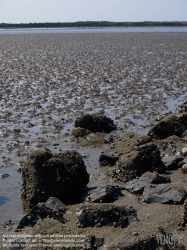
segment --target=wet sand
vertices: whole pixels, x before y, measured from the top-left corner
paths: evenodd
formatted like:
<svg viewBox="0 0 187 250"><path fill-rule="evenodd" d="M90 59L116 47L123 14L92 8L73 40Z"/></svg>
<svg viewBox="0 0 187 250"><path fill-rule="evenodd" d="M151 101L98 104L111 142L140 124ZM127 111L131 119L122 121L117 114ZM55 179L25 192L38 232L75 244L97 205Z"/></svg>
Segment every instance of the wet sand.
<svg viewBox="0 0 187 250"><path fill-rule="evenodd" d="M28 154L35 149L46 147L55 152L68 149L75 149L82 154L87 153L85 160L88 171L91 175L90 185L103 184L114 181L107 178L107 171L99 168L98 160L100 153L106 146L102 144L104 135L88 135L84 142L80 142L69 137L69 131L73 128L75 119L82 114L99 112L113 119L120 131L127 132L132 131L144 135L154 123L157 116L166 112L174 111L186 98L187 60L187 33L125 33L123 34L56 34L0 35L0 83L1 87L0 110L0 174L6 173L11 175L4 179L0 179L0 218L1 224L10 219L16 223L23 214L22 202L20 198L21 176L17 171L24 163ZM96 143L92 142L96 136ZM132 195L128 195L130 201Z"/></svg>

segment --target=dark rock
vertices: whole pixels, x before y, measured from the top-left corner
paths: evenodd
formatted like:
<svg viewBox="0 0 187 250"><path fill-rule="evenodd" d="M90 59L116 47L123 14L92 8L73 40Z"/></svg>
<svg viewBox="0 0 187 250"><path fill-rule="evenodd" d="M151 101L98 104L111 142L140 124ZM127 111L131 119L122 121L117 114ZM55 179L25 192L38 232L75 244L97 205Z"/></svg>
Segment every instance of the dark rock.
<svg viewBox="0 0 187 250"><path fill-rule="evenodd" d="M166 175L159 175L154 173L148 172L145 173L145 174L140 177L130 181L126 183L125 182L124 189L132 193L137 194L142 194L146 186L150 186L151 185L152 187L155 186L150 184L170 183L170 178Z"/></svg>
<svg viewBox="0 0 187 250"><path fill-rule="evenodd" d="M90 130L90 131L95 132L105 132L109 133L113 130L117 129L113 122L110 118L107 117L102 115L92 114L85 114L80 117L77 118L75 122L75 127L79 127Z"/></svg>
<svg viewBox="0 0 187 250"><path fill-rule="evenodd" d="M55 211L55 208L59 209L61 212L65 212L67 209L66 205L59 200L59 199L55 197L51 197L44 203L49 206L51 206Z"/></svg>
<svg viewBox="0 0 187 250"><path fill-rule="evenodd" d="M107 185L108 186L100 187L96 187L95 189L91 188L87 190L85 194L82 195L82 198L84 201L98 203L96 202L107 203L112 202L119 198L117 197L119 196L123 196L123 195L119 186L115 186Z"/></svg>
<svg viewBox="0 0 187 250"><path fill-rule="evenodd" d="M100 166L109 166L107 165L111 166L114 166L118 160L119 159L118 155L113 154L109 154L110 153L106 154L102 154L99 156L99 160Z"/></svg>
<svg viewBox="0 0 187 250"><path fill-rule="evenodd" d="M128 224L135 219L137 215L136 210L131 207L123 205L119 206L111 204L102 204L89 203L85 204L82 204L78 206L77 205L77 210L76 214L78 221L78 225L83 226L81 227L108 226L113 226L114 222L115 222L117 226L122 228L128 226Z"/></svg>
<svg viewBox="0 0 187 250"><path fill-rule="evenodd" d="M137 179L135 179L125 183L124 189L132 193L137 194L142 194L145 187L145 186L150 185L151 181L152 180L147 177L143 176L142 176Z"/></svg>
<svg viewBox="0 0 187 250"><path fill-rule="evenodd" d="M183 157L179 156L170 156L162 158L162 160L166 168L166 170L175 170L182 166L183 165L182 163L184 159Z"/></svg>
<svg viewBox="0 0 187 250"><path fill-rule="evenodd" d="M168 175L164 174L160 175L161 174L156 174L148 172L144 174L144 176L148 176L147 177L151 175L152 175L152 178L150 177L148 177L152 179L151 183L152 184L158 184L171 183L170 177Z"/></svg>
<svg viewBox="0 0 187 250"><path fill-rule="evenodd" d="M4 174L0 174L0 178L4 179L10 176L9 174L5 173Z"/></svg>
<svg viewBox="0 0 187 250"><path fill-rule="evenodd" d="M53 154L48 150L38 150L31 153L26 162L22 170L22 178L23 182L22 187L22 197L28 201L30 208L40 202L45 202L48 198L52 197L56 197L66 202L72 201L78 198L84 190L89 181L89 176L86 170L86 167L84 163L80 154L75 151L67 151Z"/></svg>
<svg viewBox="0 0 187 250"><path fill-rule="evenodd" d="M150 203L159 203L163 204L168 203L181 203L184 201L186 194L186 192L182 185L181 185L178 183L170 183L166 184L160 184L153 186L155 187L147 186L144 189L142 198L143 198L145 202Z"/></svg>
<svg viewBox="0 0 187 250"><path fill-rule="evenodd" d="M20 221L18 227L20 229L26 227L32 227L39 221L37 220L42 220L46 218L52 218L57 220L63 223L65 223L65 221L63 217L62 216L63 213L67 210L66 205L56 198L55 197L51 197L44 203L39 203L34 207L26 214L24 216Z"/></svg>
<svg viewBox="0 0 187 250"><path fill-rule="evenodd" d="M134 222L129 227L124 229L122 233L118 236L114 242L109 245L108 250L114 250L118 249L123 250L157 250L161 249L165 250L167 249L174 250L184 250L185 246L181 244L179 246L177 241L175 244L177 245L171 244L171 241L167 240L167 236L172 234L167 234L162 228L155 224L150 223Z"/></svg>
<svg viewBox="0 0 187 250"><path fill-rule="evenodd" d="M83 137L89 134L91 132L88 130L83 128L77 127L78 128L73 128L70 133L70 135L74 136L75 137Z"/></svg>
<svg viewBox="0 0 187 250"><path fill-rule="evenodd" d="M186 130L187 126L187 112L184 113L168 115L154 126L148 133L149 136L156 139L164 139L172 135L176 135L179 136Z"/></svg>
<svg viewBox="0 0 187 250"><path fill-rule="evenodd" d="M119 160L117 165L113 172L113 177L120 181L125 182L133 179L139 176L148 171L153 172L153 171L157 171L159 173L163 173L165 172L165 168L161 159L160 152L157 148L156 145L151 142L150 143L144 144L135 148L129 153L122 155Z"/></svg>

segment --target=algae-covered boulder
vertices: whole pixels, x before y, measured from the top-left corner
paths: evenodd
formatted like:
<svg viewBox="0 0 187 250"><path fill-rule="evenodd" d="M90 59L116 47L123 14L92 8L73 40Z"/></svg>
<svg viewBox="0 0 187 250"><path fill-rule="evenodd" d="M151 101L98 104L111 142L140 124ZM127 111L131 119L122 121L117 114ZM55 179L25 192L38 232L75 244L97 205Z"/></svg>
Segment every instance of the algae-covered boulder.
<svg viewBox="0 0 187 250"><path fill-rule="evenodd" d="M148 171L152 172L155 171L159 173L163 173L165 172L165 168L161 159L160 152L157 147L156 145L151 142L150 143L144 144L137 147L130 151L130 153L127 153L121 156L116 167L113 172L113 177L120 181L125 182L133 179L139 176Z"/></svg>
<svg viewBox="0 0 187 250"><path fill-rule="evenodd" d="M109 166L107 165L111 166L114 166L118 160L119 158L119 156L115 154L111 154L107 153L109 154L102 154L99 156L99 160L100 166Z"/></svg>
<svg viewBox="0 0 187 250"><path fill-rule="evenodd" d="M172 114L167 116L159 122L152 128L150 130L148 133L149 136L156 139L164 139L172 135L176 135L179 136L186 130L187 126L187 112L183 112L185 113L176 114Z"/></svg>
<svg viewBox="0 0 187 250"><path fill-rule="evenodd" d="M111 119L103 115L91 114L85 114L80 117L78 117L75 121L75 127L79 127L90 130L90 131L95 132L105 132L109 133L114 130L117 129L115 125Z"/></svg>
<svg viewBox="0 0 187 250"><path fill-rule="evenodd" d="M31 153L26 162L23 168L22 173L22 178L23 182L22 187L22 197L28 200L30 208L40 202L45 202L48 198L52 197L56 197L65 202L72 201L78 198L85 188L89 181L89 176L86 170L86 167L82 158L80 154L75 151L66 151L54 154L53 154L48 150L43 149L41 150L37 150Z"/></svg>
<svg viewBox="0 0 187 250"><path fill-rule="evenodd" d="M129 225L131 221L134 221L134 219L137 219L137 211L133 208L129 206L125 205L118 205L103 203L102 204L98 203L86 203L86 206L83 204L78 205L76 211L77 222L77 226L86 227L95 227L110 226L121 227L121 228L125 227Z"/></svg>
<svg viewBox="0 0 187 250"><path fill-rule="evenodd" d="M78 137L83 137L89 134L91 132L88 130L83 128L77 127L78 128L73 128L70 133L71 136Z"/></svg>

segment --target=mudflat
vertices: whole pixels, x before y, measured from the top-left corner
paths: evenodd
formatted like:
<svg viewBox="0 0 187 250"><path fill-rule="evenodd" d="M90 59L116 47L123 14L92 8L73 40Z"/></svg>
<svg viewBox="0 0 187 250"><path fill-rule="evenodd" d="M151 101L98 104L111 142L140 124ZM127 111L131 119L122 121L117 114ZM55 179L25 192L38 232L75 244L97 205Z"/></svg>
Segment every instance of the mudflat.
<svg viewBox="0 0 187 250"><path fill-rule="evenodd" d="M160 203L148 203L143 199L144 194L134 194L125 189L125 183L118 176L118 163L103 166L99 166L99 158L102 152L116 155L125 154L119 159L119 165L131 153L132 149L143 138L157 122L163 118L165 113L177 112L177 107L186 101L187 79L187 33L132 33L114 34L40 34L0 35L0 148L0 209L1 232L13 232L26 211L22 207L29 209L21 199L22 169L31 151L49 148L53 154L68 150L74 150L82 155L89 177L88 190L109 185L121 187L123 195L110 203L116 206L132 206L137 212L137 219L134 223L149 223L142 226L146 231L155 231L155 224L174 234L179 222L183 220L184 207L183 203L164 204ZM41 223L46 234L54 233L55 229L63 227L64 234L69 230L90 234L104 238L104 243L98 249L116 249L116 239L122 233L128 236L128 226L124 231L114 223L110 226L102 226L102 222L96 222L98 226L81 228L80 224L76 222L76 208L81 204L67 204L68 210L64 216L68 220L65 226L53 221L48 218ZM84 114L97 114L110 117L117 129L108 134L103 131L97 132L93 131L81 130L82 137L78 137L77 130L72 133L77 118ZM185 128L181 128L180 139L171 138L161 142L152 137L152 143L156 144L161 153L161 160L166 157L182 155L185 161L186 154L181 152L185 150L186 139ZM182 172L179 165L174 169L166 169L165 173L173 183L180 183L187 190L185 170ZM137 232L131 223L129 231L135 237ZM186 231L177 230L177 238L186 235ZM33 227L33 233L38 233L42 229L37 225ZM165 149L160 145L165 142ZM108 139L111 143L105 143ZM45 225L51 225L48 229ZM173 152L172 147L176 148Z"/></svg>

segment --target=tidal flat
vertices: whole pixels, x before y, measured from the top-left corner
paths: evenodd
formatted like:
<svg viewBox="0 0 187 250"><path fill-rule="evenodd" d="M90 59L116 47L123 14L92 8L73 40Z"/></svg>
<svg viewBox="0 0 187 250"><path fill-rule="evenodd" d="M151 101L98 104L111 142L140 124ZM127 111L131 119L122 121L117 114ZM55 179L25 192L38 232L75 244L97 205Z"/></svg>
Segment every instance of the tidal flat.
<svg viewBox="0 0 187 250"><path fill-rule="evenodd" d="M9 219L16 224L23 215L23 210L21 198L21 186L22 180L19 171L25 162L28 155L35 149L48 148L53 152L59 152L59 150L76 150L84 156L84 160L90 175L90 186L112 184L114 180L107 175L107 170L99 167L99 156L106 146L103 142L104 134L96 134L92 133L79 140L70 136L70 131L74 126L75 119L85 113L99 113L111 118L115 123L121 133L135 132L141 135L146 134L151 127L156 123L156 118L162 114L176 111L177 107L187 99L187 33L110 33L106 34L40 34L0 35L0 156L0 174L9 174L8 178L0 179L0 221L2 225ZM126 200L119 199L118 203L130 203L140 210L140 219L162 224L172 230L176 227L178 218L182 209L182 205L175 206L152 204L147 206L138 203L138 199L131 194L126 196ZM158 221L160 210L163 212ZM145 215L150 214L151 219ZM118 235L117 230L114 235ZM178 171L174 178L178 175Z"/></svg>

